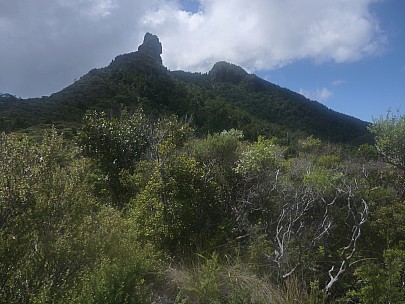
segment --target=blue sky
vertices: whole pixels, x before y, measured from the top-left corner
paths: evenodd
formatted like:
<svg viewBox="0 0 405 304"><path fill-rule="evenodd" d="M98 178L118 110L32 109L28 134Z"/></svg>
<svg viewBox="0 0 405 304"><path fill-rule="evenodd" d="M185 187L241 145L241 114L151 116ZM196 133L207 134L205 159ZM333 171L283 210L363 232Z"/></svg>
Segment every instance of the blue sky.
<svg viewBox="0 0 405 304"><path fill-rule="evenodd" d="M303 91L313 99L320 100L318 93L325 89L330 92L330 96L322 101L325 105L337 111L357 117L368 121L386 114L387 110L390 109L395 112L400 109L401 114L405 114L405 0L382 1L371 6L371 10L375 13L379 20L381 29L386 37L387 41L380 53L355 62L341 63L329 62L317 64L310 60L302 60L272 71L261 71L257 74L268 80L298 92Z"/></svg>
<svg viewBox="0 0 405 304"><path fill-rule="evenodd" d="M215 62L223 60L237 64L263 78L323 103L331 109L369 121L386 113L388 109L405 111L405 0L182 0L0 0L0 93L10 93L23 98L47 95L60 90L92 69L108 65L115 56L136 50L147 30L159 36L163 46L163 64L172 70L180 69L190 71L208 72Z"/></svg>

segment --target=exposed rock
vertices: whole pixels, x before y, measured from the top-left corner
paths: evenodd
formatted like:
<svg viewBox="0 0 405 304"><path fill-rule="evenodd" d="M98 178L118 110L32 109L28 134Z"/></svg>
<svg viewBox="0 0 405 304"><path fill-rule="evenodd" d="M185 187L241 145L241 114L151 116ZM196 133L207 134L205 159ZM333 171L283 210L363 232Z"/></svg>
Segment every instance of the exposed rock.
<svg viewBox="0 0 405 304"><path fill-rule="evenodd" d="M222 61L220 61L215 64L209 73L210 76L213 81L222 82L228 82L236 84L240 83L243 80L249 75L244 69L236 65L232 64Z"/></svg>
<svg viewBox="0 0 405 304"><path fill-rule="evenodd" d="M160 64L162 64L162 60L160 55L162 54L162 45L159 40L157 36L150 33L146 33L144 37L144 39L143 44L138 47L138 52L146 54L152 57L157 60Z"/></svg>

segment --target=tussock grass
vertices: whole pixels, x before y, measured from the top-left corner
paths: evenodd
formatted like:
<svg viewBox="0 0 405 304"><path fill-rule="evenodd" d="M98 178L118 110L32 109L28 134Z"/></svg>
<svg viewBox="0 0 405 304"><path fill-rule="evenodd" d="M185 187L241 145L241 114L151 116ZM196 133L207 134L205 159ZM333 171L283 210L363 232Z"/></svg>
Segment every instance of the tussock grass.
<svg viewBox="0 0 405 304"><path fill-rule="evenodd" d="M287 281L282 287L278 287L267 279L259 277L255 274L243 263L239 261L228 261L224 262L220 261L219 256L214 253L211 257L202 259L196 264L189 266L172 266L168 267L164 275L164 282L155 298L154 303L158 304L174 303L183 304L218 303L241 304L245 303L260 304L265 304L272 303L276 304L309 303L309 297L305 288L300 283L298 279L293 278Z"/></svg>

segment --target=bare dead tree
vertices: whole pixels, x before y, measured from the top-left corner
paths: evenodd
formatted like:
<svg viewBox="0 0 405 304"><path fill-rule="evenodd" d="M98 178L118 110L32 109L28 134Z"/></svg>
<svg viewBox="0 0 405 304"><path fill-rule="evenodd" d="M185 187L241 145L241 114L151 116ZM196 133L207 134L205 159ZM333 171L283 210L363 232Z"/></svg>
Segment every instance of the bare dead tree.
<svg viewBox="0 0 405 304"><path fill-rule="evenodd" d="M262 215L262 230L266 231L270 224L270 218L268 214L270 211L267 203L272 194L276 192L278 185L281 170L278 168L274 168L274 170L266 174L260 173L243 175L239 185L239 190L236 199L236 204L232 205L232 212L235 218L235 222L238 224L238 228L242 231L248 231L252 224L250 218L253 213L258 213ZM247 233L244 237L249 235Z"/></svg>
<svg viewBox="0 0 405 304"><path fill-rule="evenodd" d="M340 254L341 258L341 262L339 268L335 271L335 265L332 266L328 272L329 280L325 287L325 294L329 296L332 287L339 279L347 269L349 265L349 262L355 253L357 246L357 242L361 235L361 229L364 224L368 218L368 210L369 208L367 202L363 199L361 199L360 203L356 202L354 191L356 190L357 186L357 182L355 179L354 185L349 185L345 183L346 189L339 189L339 191L345 194L347 202L347 208L348 216L351 220L352 229L352 233L349 241L347 245L343 247Z"/></svg>
<svg viewBox="0 0 405 304"><path fill-rule="evenodd" d="M314 249L317 245L321 243L328 234L332 225L332 217L330 208L340 196L337 191L334 197L328 202L321 193L310 187L302 186L303 187L293 189L289 188L284 190L283 198L285 202L281 208L280 213L277 220L274 238L275 249L274 256L268 256L277 266L279 270L279 278L286 279L296 272L300 268L304 267L305 261L301 258L305 253ZM291 253L294 247L298 249L297 256L293 260Z"/></svg>
<svg viewBox="0 0 405 304"><path fill-rule="evenodd" d="M332 231L332 226L336 221L334 211L340 208L342 201L347 203L343 205L347 213L346 225L350 225L351 229L351 234L347 237L351 240L342 250L340 254L342 260L337 271L334 265L329 271L329 280L325 287L325 293L329 294L332 287L339 279L346 270L356 250L357 242L361 235L361 228L367 220L368 214L368 205L365 200L355 197L355 193L360 187L355 179L350 182L343 180L340 186L333 185L334 192L325 193L303 184L300 188L286 187L282 196L285 202L280 209L278 218L275 226L274 239L275 250L274 255L267 255L277 266L279 270L279 278L284 280L294 274L297 270L301 269L308 268L310 261L304 259L303 256L308 256L307 253L313 252L315 248L328 238Z"/></svg>
<svg viewBox="0 0 405 304"><path fill-rule="evenodd" d="M367 176L360 176L361 183L357 180L359 172L351 167L343 165L334 171L330 171L330 175L335 178L324 184L320 184L298 180L304 176L312 175L312 164L309 160L297 163L290 175L284 175L282 170L273 167L265 174L256 171L242 176L241 193L233 210L237 217L237 222L244 227L248 227L252 224L249 220L249 213L258 212L263 217L260 222L261 228L273 241L274 253L267 255L268 260L277 266L279 280L285 280L299 271L306 269L313 269L313 257L317 249L326 242L333 233L342 227L339 223L343 222L344 228L350 241L340 252L341 262L337 271L335 266L328 271L329 279L325 286L325 292L329 293L332 287L340 278L347 268L356 250L357 242L361 235L361 227L366 222L368 215L368 205L365 201L357 197L359 190L364 190L364 180ZM347 213L347 218L341 217L343 211ZM361 174L368 174L364 171L360 169ZM329 178L328 174L320 177Z"/></svg>

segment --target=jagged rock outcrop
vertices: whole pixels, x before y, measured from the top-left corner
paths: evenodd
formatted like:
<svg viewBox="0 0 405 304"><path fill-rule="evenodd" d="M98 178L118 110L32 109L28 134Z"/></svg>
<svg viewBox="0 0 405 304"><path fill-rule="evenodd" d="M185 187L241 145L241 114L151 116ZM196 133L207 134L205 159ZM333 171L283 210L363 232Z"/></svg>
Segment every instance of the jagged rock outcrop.
<svg viewBox="0 0 405 304"><path fill-rule="evenodd" d="M139 46L137 51L127 54L120 55L115 58L112 62L109 67L115 69L121 70L120 74L124 70L130 71L131 74L135 73L135 71L140 75L142 75L150 79L163 76L166 77L168 70L163 66L161 57L162 51L162 45L159 40L157 36L150 33L146 33L144 37L143 43Z"/></svg>
<svg viewBox="0 0 405 304"><path fill-rule="evenodd" d="M162 64L161 53L162 55L162 45L159 40L157 36L150 33L146 33L144 37L144 39L143 44L138 47L138 52L145 54L146 54L152 57L161 64Z"/></svg>

